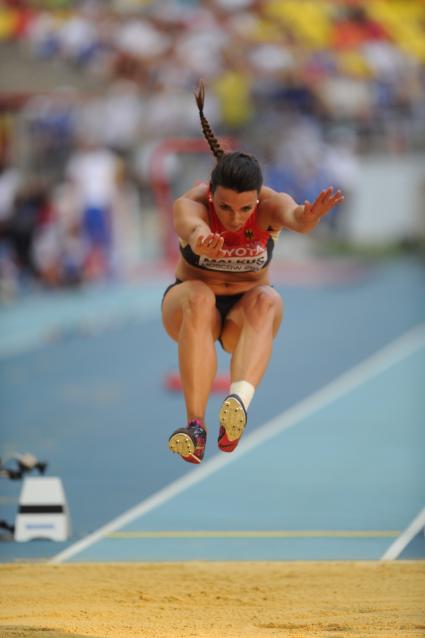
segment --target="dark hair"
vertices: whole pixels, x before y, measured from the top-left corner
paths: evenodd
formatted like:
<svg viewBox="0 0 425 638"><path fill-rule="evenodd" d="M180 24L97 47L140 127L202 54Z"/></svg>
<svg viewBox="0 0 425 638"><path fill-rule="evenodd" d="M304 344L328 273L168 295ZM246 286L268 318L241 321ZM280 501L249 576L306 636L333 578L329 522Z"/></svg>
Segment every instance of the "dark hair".
<svg viewBox="0 0 425 638"><path fill-rule="evenodd" d="M238 152L234 152L226 153L220 144L212 130L206 117L203 112L205 96L205 88L203 82L200 80L198 91L195 95L200 117L203 134L212 152L217 159L217 163L211 174L210 183L212 193L219 186L241 192L249 191L253 190L260 191L263 181L262 173L260 165L255 157L246 153Z"/></svg>

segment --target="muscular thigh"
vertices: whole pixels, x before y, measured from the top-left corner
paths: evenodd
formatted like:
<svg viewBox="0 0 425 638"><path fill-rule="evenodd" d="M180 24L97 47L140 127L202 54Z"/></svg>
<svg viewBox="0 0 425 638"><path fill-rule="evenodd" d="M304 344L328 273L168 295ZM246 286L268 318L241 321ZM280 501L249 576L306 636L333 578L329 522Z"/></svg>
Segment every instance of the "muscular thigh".
<svg viewBox="0 0 425 638"><path fill-rule="evenodd" d="M263 299L267 298L268 303L262 306L268 306L273 314L273 337L277 334L283 315L283 301L279 294L270 286L264 285L250 290L238 301L226 317L222 330L220 338L222 344L225 350L232 353L238 342L243 325L255 304L258 295L262 295ZM259 303L257 312L261 312Z"/></svg>
<svg viewBox="0 0 425 638"><path fill-rule="evenodd" d="M184 311L190 306L190 303L199 303L206 315L205 320L210 324L215 340L219 336L221 328L221 321L220 316L214 304L214 295L210 289L202 282L194 281L186 281L178 284L169 289L164 298L162 304L162 319L164 327L171 338L178 342L182 323Z"/></svg>

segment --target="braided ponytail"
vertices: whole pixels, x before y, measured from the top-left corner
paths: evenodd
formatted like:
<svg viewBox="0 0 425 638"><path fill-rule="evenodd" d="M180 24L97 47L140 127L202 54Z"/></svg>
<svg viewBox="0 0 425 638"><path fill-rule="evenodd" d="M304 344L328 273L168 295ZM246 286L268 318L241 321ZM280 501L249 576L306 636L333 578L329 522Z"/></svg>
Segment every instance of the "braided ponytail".
<svg viewBox="0 0 425 638"><path fill-rule="evenodd" d="M209 146L217 161L216 165L211 173L210 180L210 189L213 194L218 186L221 186L239 192L256 190L259 194L263 181L261 168L255 157L242 152L227 152L221 147L206 118L203 113L205 94L205 90L204 83L200 80L198 91L194 93L199 112L203 134Z"/></svg>
<svg viewBox="0 0 425 638"><path fill-rule="evenodd" d="M208 121L203 112L205 96L205 87L202 79L199 83L198 92L194 92L195 97L199 112L203 134L212 152L218 161L225 153L225 152L220 145L210 126Z"/></svg>

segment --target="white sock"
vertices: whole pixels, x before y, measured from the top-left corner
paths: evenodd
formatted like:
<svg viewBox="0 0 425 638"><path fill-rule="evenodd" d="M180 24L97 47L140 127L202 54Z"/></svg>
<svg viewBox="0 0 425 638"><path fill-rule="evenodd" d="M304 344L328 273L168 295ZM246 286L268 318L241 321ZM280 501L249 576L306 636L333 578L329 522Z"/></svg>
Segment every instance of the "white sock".
<svg viewBox="0 0 425 638"><path fill-rule="evenodd" d="M239 396L242 401L245 408L247 411L255 392L255 387L250 383L246 381L242 380L241 381L233 382L230 387L230 394L235 394Z"/></svg>

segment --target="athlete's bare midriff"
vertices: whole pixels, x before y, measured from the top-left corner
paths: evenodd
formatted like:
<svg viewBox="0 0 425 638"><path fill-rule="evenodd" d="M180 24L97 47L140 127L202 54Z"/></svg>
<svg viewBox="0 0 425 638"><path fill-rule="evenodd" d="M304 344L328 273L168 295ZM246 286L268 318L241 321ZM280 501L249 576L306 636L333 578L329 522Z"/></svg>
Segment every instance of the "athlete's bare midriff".
<svg viewBox="0 0 425 638"><path fill-rule="evenodd" d="M258 272L230 273L213 271L195 267L189 264L180 256L176 270L176 277L182 281L193 280L199 280L205 282L212 290L217 295L230 295L245 292L260 285L269 285L269 268L267 267Z"/></svg>

